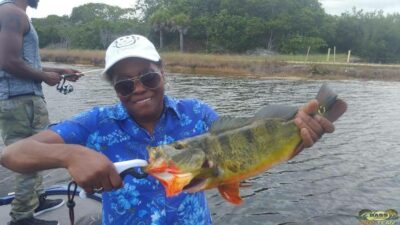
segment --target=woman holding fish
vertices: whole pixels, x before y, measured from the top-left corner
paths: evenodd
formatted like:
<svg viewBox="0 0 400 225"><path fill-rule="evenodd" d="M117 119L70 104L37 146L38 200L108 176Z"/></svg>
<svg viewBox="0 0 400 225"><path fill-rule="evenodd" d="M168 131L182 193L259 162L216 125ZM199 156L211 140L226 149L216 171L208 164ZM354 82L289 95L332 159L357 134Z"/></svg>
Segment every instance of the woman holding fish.
<svg viewBox="0 0 400 225"><path fill-rule="evenodd" d="M87 192L91 193L99 189L103 190L103 224L212 224L204 192L200 189L192 193L184 192L179 193L184 187L168 198L165 190L163 180L156 176L149 176L143 179L138 179L128 176L121 178L113 163L133 159L152 160L146 170L152 175L168 174L173 170L172 165L159 165L154 155L161 154L165 152L151 152L152 147L168 144L207 133L218 118L217 112L204 103L195 99L177 99L164 95L164 74L161 59L153 44L142 35L129 35L117 39L107 48L104 76L113 86L120 101L116 106L96 107L58 124L36 135L6 147L1 157L1 164L14 171L24 173L55 168L66 168L74 180ZM332 133L334 129L332 122L316 113L318 108L318 101L313 100L296 112L293 121L300 144L291 152L291 158L304 147L310 147L325 133ZM207 161L202 167L214 167L216 162ZM178 149L180 145L171 145ZM151 159L148 151L153 154Z"/></svg>

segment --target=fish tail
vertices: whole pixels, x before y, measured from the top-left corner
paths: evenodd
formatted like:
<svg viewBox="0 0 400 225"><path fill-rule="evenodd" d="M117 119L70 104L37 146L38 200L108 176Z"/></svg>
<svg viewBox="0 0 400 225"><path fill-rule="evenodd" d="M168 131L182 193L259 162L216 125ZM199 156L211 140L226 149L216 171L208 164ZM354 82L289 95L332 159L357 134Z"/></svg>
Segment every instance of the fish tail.
<svg viewBox="0 0 400 225"><path fill-rule="evenodd" d="M338 95L325 84L323 84L320 89L316 97L319 103L318 114L321 115L326 118L330 121L333 122L337 120L347 109L347 103L342 100L336 97ZM304 147L304 143L300 142L296 147L291 156L290 159L297 155L298 153L302 151Z"/></svg>
<svg viewBox="0 0 400 225"><path fill-rule="evenodd" d="M337 120L347 109L347 104L342 100L338 98L337 99L337 94L330 89L326 84L323 84L320 89L317 95L316 99L318 100L319 104L318 113L326 118L330 121L333 122Z"/></svg>

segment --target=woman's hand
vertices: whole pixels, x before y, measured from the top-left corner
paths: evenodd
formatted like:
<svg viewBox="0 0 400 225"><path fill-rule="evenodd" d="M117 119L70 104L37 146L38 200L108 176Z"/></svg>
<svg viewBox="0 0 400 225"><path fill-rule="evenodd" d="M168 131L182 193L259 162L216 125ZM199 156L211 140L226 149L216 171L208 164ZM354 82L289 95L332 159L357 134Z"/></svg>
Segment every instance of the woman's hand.
<svg viewBox="0 0 400 225"><path fill-rule="evenodd" d="M316 114L318 109L319 104L317 100L312 100L304 106L299 109L295 117L294 121L300 130L301 137L305 148L310 147L317 141L319 140L324 133L330 133L334 132L335 128L332 122L321 116Z"/></svg>
<svg viewBox="0 0 400 225"><path fill-rule="evenodd" d="M113 163L104 155L82 146L75 145L75 147L80 148L74 155L70 155L66 161L65 160L66 165L65 166L70 174L74 181L88 193L92 193L98 190L110 191L113 189L122 187L122 179L118 173Z"/></svg>

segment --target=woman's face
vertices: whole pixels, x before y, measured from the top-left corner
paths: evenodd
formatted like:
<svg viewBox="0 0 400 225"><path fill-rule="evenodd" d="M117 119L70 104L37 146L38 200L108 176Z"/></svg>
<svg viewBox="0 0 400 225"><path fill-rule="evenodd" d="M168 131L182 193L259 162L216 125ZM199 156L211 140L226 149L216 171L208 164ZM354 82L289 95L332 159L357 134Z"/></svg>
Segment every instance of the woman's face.
<svg viewBox="0 0 400 225"><path fill-rule="evenodd" d="M112 70L111 75L114 87L120 100L127 110L130 115L139 123L143 122L145 123L158 121L163 110L164 84L164 77L162 69L154 63L143 59L135 58L129 58L122 60L115 65Z"/></svg>

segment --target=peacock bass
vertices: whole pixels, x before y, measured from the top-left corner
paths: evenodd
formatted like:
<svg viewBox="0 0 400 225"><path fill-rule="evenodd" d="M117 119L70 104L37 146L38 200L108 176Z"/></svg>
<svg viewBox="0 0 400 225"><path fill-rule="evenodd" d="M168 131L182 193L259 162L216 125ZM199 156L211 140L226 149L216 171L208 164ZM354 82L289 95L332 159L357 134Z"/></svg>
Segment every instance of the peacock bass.
<svg viewBox="0 0 400 225"><path fill-rule="evenodd" d="M165 188L167 196L173 196L183 191L195 192L217 187L221 195L228 201L234 204L240 204L242 200L239 194L240 181L256 175L278 164L290 159L303 149L302 141L298 127L294 123L293 119L297 111L296 107L275 105L262 108L252 118L221 117L215 121L209 131L201 135L181 140L171 144L148 148L149 156L149 163L145 171L160 181ZM324 84L320 89L316 98L320 104L319 109L317 113L325 117L332 122L339 118L347 109L346 103L338 98L336 94Z"/></svg>

